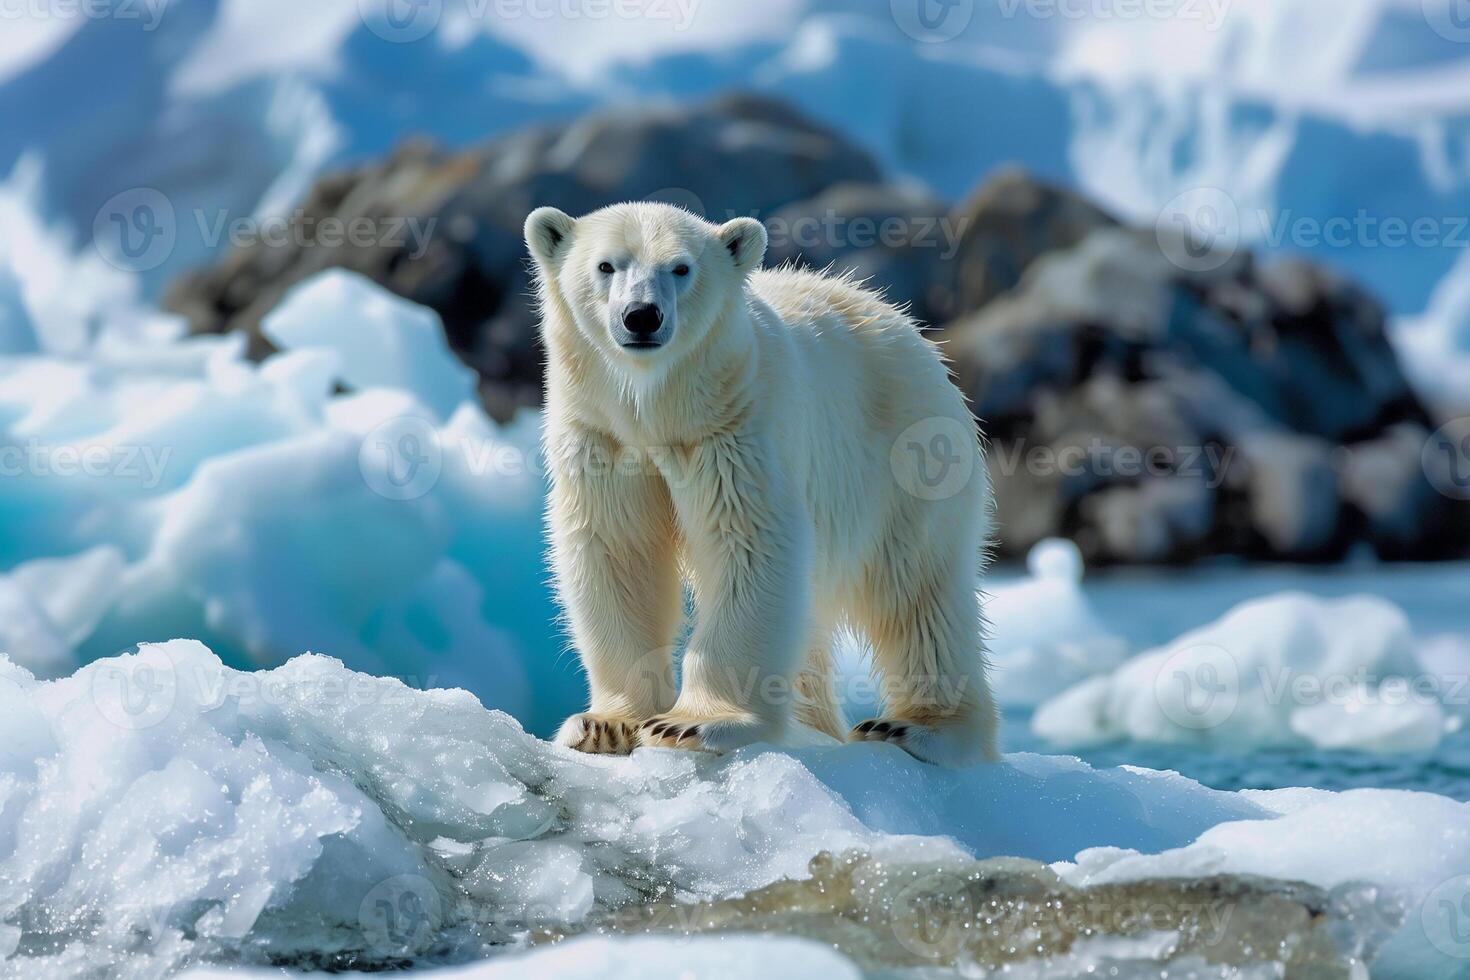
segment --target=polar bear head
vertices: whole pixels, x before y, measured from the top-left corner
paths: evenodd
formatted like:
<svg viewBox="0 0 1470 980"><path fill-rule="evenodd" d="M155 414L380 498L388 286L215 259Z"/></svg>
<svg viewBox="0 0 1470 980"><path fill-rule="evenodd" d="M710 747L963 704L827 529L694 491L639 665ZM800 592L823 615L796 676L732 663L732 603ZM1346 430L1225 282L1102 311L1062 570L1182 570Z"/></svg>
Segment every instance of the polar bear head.
<svg viewBox="0 0 1470 980"><path fill-rule="evenodd" d="M659 203L626 203L603 208L576 220L551 206L535 209L525 223L525 239L537 267L548 329L555 329L557 320L570 320L576 331L614 363L630 364L667 362L697 347L734 300L743 301L744 281L763 259L768 239L762 224L750 218L737 218L717 226L679 208Z"/></svg>

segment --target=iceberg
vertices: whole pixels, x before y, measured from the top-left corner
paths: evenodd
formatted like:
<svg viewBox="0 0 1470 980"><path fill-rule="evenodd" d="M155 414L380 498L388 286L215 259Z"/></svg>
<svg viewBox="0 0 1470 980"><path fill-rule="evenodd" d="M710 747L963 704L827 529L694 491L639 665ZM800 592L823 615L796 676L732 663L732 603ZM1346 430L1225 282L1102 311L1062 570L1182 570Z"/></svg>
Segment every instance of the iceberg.
<svg viewBox="0 0 1470 980"><path fill-rule="evenodd" d="M292 288L281 303L262 321L261 330L267 338L285 350L329 352L335 356L339 378L353 388L388 388L406 391L434 412L439 420L447 419L460 405L476 395L475 373L450 353L439 317L430 309L396 297L359 274L343 270L327 270Z"/></svg>
<svg viewBox="0 0 1470 980"><path fill-rule="evenodd" d="M1125 640L1113 634L1095 613L1082 587L1083 563L1081 552L1072 541L1050 538L1035 545L1027 555L1027 577L990 587L983 603L991 629L987 644L997 702L1006 707L1034 707L1089 677L1111 671L1123 662L1129 650Z"/></svg>
<svg viewBox="0 0 1470 980"><path fill-rule="evenodd" d="M544 734L584 703L583 679L557 633L555 605L542 576L540 424L535 412L498 427L474 401L472 375L449 355L434 315L348 273L326 273L291 296L272 323L298 346L254 364L245 359L241 337L179 338L157 323L111 320L74 355L44 350L0 357L0 566L10 571L0 579L0 643L14 661L42 677L61 677L88 661L173 635L202 637L233 666L275 666L307 647L329 650L358 669L406 678L419 686L463 686Z"/></svg>
<svg viewBox="0 0 1470 980"><path fill-rule="evenodd" d="M1240 604L1218 620L1132 658L1111 673L1083 681L1041 705L1032 718L1032 730L1055 745L1078 748L1121 740L1195 746L1212 750L1241 751L1270 747L1312 747L1386 753L1430 751L1459 722L1443 702L1464 697L1450 674L1438 675L1421 663L1407 617L1389 601L1366 595L1329 600L1288 592Z"/></svg>

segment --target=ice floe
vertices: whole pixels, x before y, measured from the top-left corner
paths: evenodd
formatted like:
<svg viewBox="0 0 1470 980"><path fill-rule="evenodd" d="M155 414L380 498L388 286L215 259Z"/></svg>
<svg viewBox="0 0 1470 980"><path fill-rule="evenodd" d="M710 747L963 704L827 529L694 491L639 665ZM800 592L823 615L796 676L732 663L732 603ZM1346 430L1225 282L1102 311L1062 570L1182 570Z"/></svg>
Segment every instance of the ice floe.
<svg viewBox="0 0 1470 980"><path fill-rule="evenodd" d="M1237 945L1199 946L1195 898L1223 895L1239 929L1300 915L1292 944L1369 957L1386 930L1393 934L1374 962L1374 973L1456 966L1455 930L1439 928L1442 901L1459 902L1470 882L1470 805L1402 791L1221 793L1176 775L1134 769L1094 770L1074 760L1021 754L968 771L940 771L881 744L782 751L758 746L725 756L642 749L629 758L583 756L539 741L462 690L415 690L398 681L352 672L330 658L306 655L272 671L236 672L195 641L178 640L97 662L49 683L0 660L0 936L12 967L33 975L89 971L141 977L208 963L333 967L448 964L513 952L538 939L588 930L638 932L648 908L699 909L716 918L738 900L804 908L814 893L798 883L828 875L827 902L878 901L942 915L946 902L1005 897L1018 923L1054 902L1159 909L1158 929L1114 928L1135 963L1222 957ZM1078 911L1051 947L1058 970L1075 952L1071 928L1096 913ZM912 948L861 925L876 955L906 957ZM533 953L549 971L599 946ZM1127 890L1077 895L1067 889L1128 884ZM639 948L619 944L608 954L623 962ZM705 931L703 914L685 920L686 932ZM664 963L668 948L649 945L650 962ZM836 882L859 882L845 898Z"/></svg>

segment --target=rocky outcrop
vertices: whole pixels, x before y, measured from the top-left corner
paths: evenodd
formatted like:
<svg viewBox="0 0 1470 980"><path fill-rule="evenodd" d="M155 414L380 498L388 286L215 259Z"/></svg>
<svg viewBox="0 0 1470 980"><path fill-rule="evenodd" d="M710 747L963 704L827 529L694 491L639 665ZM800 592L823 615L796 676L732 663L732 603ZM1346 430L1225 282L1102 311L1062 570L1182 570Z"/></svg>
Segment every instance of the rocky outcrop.
<svg viewBox="0 0 1470 980"><path fill-rule="evenodd" d="M734 95L697 107L617 110L519 132L459 154L412 142L384 160L321 179L296 215L303 234L239 247L215 267L178 281L165 300L200 331L245 330L257 354L270 350L258 323L292 284L328 266L349 267L440 313L452 349L479 373L481 398L496 418L541 401L542 370L521 232L524 215L541 203L579 214L618 200L653 198L680 204L715 220L748 213L765 221L772 240L768 260L853 272L912 311L942 342L989 438L1003 554L1020 555L1043 536L1072 536L1092 562L1183 562L1220 554L1279 560L1335 560L1361 548L1388 559L1462 556L1470 546L1470 505L1434 491L1420 457L1434 422L1406 381L1384 333L1384 313L1370 295L1319 267L1295 260L1261 265L1246 251L1173 264L1168 256L1195 255L1149 230L1130 229L1079 195L1013 170L997 172L954 208L911 186L886 181L865 151L777 102ZM400 231L396 240L327 243L311 236L328 219Z"/></svg>
<svg viewBox="0 0 1470 980"><path fill-rule="evenodd" d="M257 327L292 284L328 267L348 267L440 313L452 349L480 374L482 399L493 415L506 419L518 406L539 404L542 377L521 228L527 212L548 203L577 215L622 200L661 199L695 210L714 220L746 214L764 217L840 184L877 185L879 168L862 149L774 101L733 95L696 108L629 109L594 114L572 122L517 132L468 152L450 153L424 143L409 143L381 162L322 178L294 215L298 233L248 243L227 255L219 265L181 279L167 292L163 305L186 316L196 332L245 331L257 356L271 349ZM318 228L372 228L366 236L316 241Z"/></svg>
<svg viewBox="0 0 1470 980"><path fill-rule="evenodd" d="M770 242L766 264L793 263L819 269L850 272L874 288L881 288L889 300L905 307L920 323L929 326L946 322L959 312L954 274L964 226L956 222L947 205L919 190L891 185L847 183L832 188L815 197L786 206L765 220Z"/></svg>
<svg viewBox="0 0 1470 980"><path fill-rule="evenodd" d="M1046 253L1075 246L1093 230L1117 226L1117 220L1076 193L1041 182L1021 170L1007 168L989 177L955 210L951 222L961 233L954 260L955 310L975 310L1019 284L1024 273L1036 259Z"/></svg>
<svg viewBox="0 0 1470 980"><path fill-rule="evenodd" d="M1075 245L1039 257L1016 288L938 334L988 435L1005 551L1021 552L1043 537L1060 533L1075 540L1095 562L1178 562L1219 554L1286 560L1338 560L1361 544L1386 559L1461 554L1468 536L1466 507L1434 491L1421 466L1420 452L1434 426L1399 369L1385 334L1383 311L1369 295L1320 268L1294 261L1262 266L1242 251L1208 272L1190 272L1171 264L1153 233L1100 226Z"/></svg>

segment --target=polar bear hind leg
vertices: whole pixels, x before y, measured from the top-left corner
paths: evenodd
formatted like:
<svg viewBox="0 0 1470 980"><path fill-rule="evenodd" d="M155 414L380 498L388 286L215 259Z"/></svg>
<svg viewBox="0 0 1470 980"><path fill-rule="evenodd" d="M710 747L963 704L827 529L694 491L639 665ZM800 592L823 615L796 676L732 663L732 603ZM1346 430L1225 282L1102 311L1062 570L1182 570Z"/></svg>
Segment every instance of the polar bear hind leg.
<svg viewBox="0 0 1470 980"><path fill-rule="evenodd" d="M884 716L862 722L850 730L849 741L892 741L919 759L950 768L996 759L998 716L987 679L982 644L983 622L973 569L979 553L963 540L929 550L916 540L901 541L894 537L869 568L852 613L872 642L884 705Z"/></svg>

